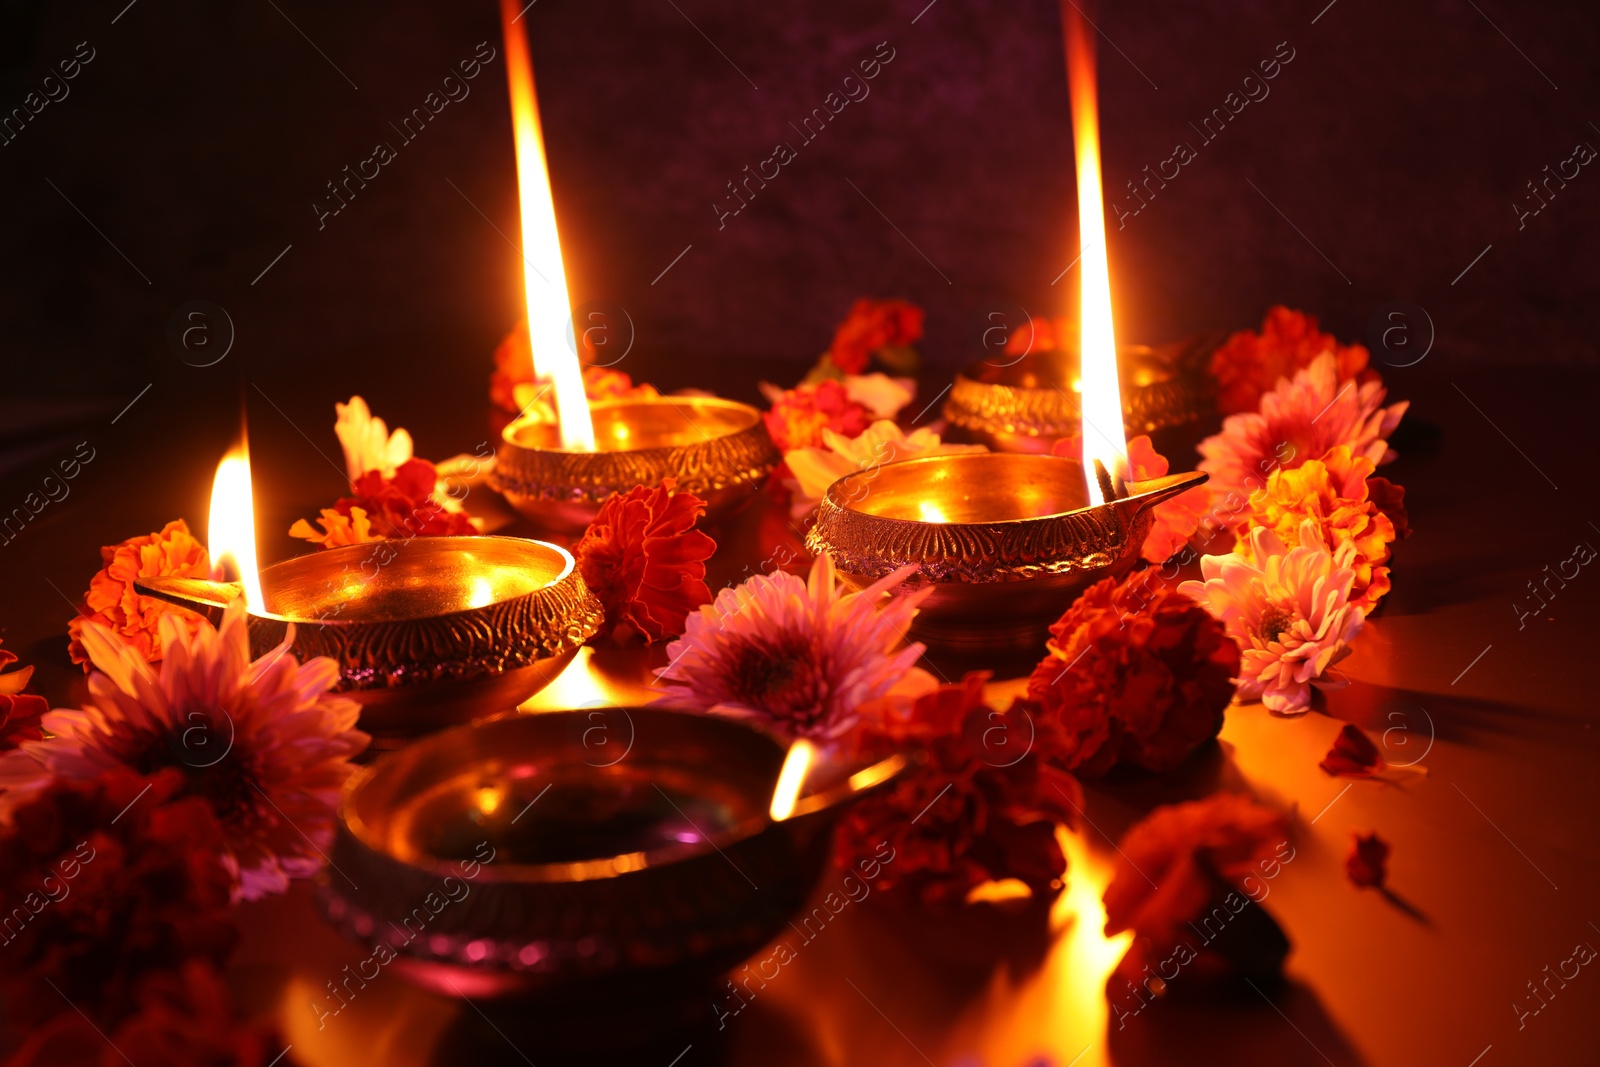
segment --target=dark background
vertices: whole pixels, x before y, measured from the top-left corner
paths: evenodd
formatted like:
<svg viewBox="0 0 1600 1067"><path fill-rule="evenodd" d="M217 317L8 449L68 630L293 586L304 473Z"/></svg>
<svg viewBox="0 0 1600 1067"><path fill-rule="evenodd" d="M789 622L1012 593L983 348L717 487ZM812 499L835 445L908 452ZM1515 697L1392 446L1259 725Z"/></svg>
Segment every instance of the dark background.
<svg viewBox="0 0 1600 1067"><path fill-rule="evenodd" d="M435 459L488 438L484 384L495 344L520 311L516 187L501 55L321 231L312 207L332 179L367 156L483 40L501 48L495 4L145 1L46 5L0 3L0 103L8 113L83 41L96 57L0 154L4 239L0 255L0 467L8 507L85 437L99 457L84 476L176 479L192 502L183 514L201 526L209 475L247 399L264 510L333 498L341 486L331 405L359 390ZM699 384L753 400L758 378L792 382L856 295L903 296L926 306L932 383L972 355L986 314L1059 311L1077 272L1051 284L1076 254L1074 188L1059 14L1052 0L739 4L704 0L540 1L527 11L573 297L627 308L638 337L622 368L667 389ZM1586 168L1519 232L1512 202L1581 140L1600 146L1596 86L1600 23L1584 4L1300 2L1105 4L1098 13L1107 189L1113 193L1185 139L1200 155L1111 241L1120 335L1146 341L1253 324L1273 301L1313 310L1344 339L1371 339L1373 315L1405 301L1414 353L1437 334L1424 364L1387 371L1395 394L1416 397L1430 375L1454 404L1447 382L1495 364L1555 385L1547 367L1596 363L1593 312L1600 179ZM236 338L222 362L203 369L168 337L175 314L196 299L225 308ZM871 87L809 145L790 129L884 40L896 52ZM1296 57L1212 144L1191 129L1283 41ZM720 231L713 202L784 139L800 156ZM1540 420L1488 404L1486 412L1516 441ZM171 516L152 505L127 531L154 529ZM182 441L151 458L138 442L167 434Z"/></svg>

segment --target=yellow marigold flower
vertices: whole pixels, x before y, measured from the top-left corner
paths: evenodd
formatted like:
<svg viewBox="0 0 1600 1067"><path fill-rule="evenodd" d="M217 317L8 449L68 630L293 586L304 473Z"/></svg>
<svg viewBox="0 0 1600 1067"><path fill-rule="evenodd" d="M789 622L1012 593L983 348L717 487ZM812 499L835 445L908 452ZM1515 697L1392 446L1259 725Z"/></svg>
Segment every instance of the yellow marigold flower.
<svg viewBox="0 0 1600 1067"><path fill-rule="evenodd" d="M1249 527L1264 527L1288 542L1306 519L1314 520L1327 546L1334 551L1347 542L1356 548L1353 563L1355 578L1349 601L1366 615L1392 587L1386 565L1396 533L1393 523L1369 497L1367 480L1375 466L1371 457L1355 454L1348 445L1337 445L1318 460L1310 460L1298 468L1273 470L1265 486L1251 494L1248 524L1238 538L1235 551L1248 558L1250 553Z"/></svg>

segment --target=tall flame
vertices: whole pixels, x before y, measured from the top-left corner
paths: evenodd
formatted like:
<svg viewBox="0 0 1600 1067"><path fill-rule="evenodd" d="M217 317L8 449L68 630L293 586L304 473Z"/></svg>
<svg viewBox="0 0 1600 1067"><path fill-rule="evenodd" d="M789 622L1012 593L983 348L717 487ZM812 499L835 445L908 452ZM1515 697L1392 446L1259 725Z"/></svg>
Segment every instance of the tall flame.
<svg viewBox="0 0 1600 1067"><path fill-rule="evenodd" d="M566 342L571 312L527 38L515 24L524 5L514 0L500 0L519 186L525 297L535 377L552 379L563 448L593 452L595 444L578 355Z"/></svg>
<svg viewBox="0 0 1600 1067"><path fill-rule="evenodd" d="M784 821L792 815L812 761L815 747L808 740L801 738L793 741L787 753L770 803L769 814L773 821Z"/></svg>
<svg viewBox="0 0 1600 1067"><path fill-rule="evenodd" d="M1128 472L1109 280L1100 159L1094 38L1082 12L1072 0L1062 0L1076 165L1081 259L1080 359L1083 459L1090 502L1097 505L1106 502L1094 469L1095 459L1102 463L1115 484L1120 484Z"/></svg>
<svg viewBox="0 0 1600 1067"><path fill-rule="evenodd" d="M261 588L257 562L252 483L247 441L241 440L240 444L226 454L218 465L212 488L207 528L208 546L214 567L221 568L226 561L238 572L247 608L258 614L267 610Z"/></svg>

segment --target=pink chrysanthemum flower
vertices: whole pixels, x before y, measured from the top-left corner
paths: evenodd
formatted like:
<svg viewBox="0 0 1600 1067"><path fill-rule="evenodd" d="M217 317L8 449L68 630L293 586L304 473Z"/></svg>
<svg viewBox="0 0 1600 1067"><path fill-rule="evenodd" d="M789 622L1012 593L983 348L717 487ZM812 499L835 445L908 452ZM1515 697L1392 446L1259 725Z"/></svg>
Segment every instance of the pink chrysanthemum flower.
<svg viewBox="0 0 1600 1067"><path fill-rule="evenodd" d="M1235 553L1201 558L1203 581L1185 581L1178 590L1197 601L1222 622L1242 649L1238 692L1241 697L1261 700L1271 711L1289 716L1309 709L1312 683L1323 689L1339 688L1344 680L1323 680L1324 672L1350 652L1350 642L1365 623L1363 612L1349 601L1354 579L1354 543L1329 550L1314 520L1301 523L1298 546L1289 548L1271 530L1256 526L1249 531L1251 557Z"/></svg>
<svg viewBox="0 0 1600 1067"><path fill-rule="evenodd" d="M913 666L925 649L918 643L901 646L917 605L931 589L892 598L880 608L879 601L914 569L905 567L857 593L845 592L837 582L830 556L819 555L806 582L786 572L758 575L736 587L722 590L713 602L688 617L685 635L668 647L669 666L657 672L666 689L656 702L668 707L757 719L788 736L835 739L856 723L857 709L900 685L921 684L926 674Z"/></svg>
<svg viewBox="0 0 1600 1067"><path fill-rule="evenodd" d="M1248 515L1247 501L1250 493L1264 486L1274 469L1294 469L1309 460L1322 458L1334 446L1342 445L1380 465L1394 457L1386 441L1409 405L1404 401L1384 407L1385 389L1379 381L1339 380L1337 363L1333 353L1324 353L1290 379L1280 378L1276 388L1262 397L1259 411L1233 415L1224 420L1222 432L1203 441L1198 447L1203 458L1197 467L1210 475L1214 517L1224 525L1240 526Z"/></svg>
<svg viewBox="0 0 1600 1067"><path fill-rule="evenodd" d="M351 766L347 759L365 749L369 737L356 729L358 704L329 692L339 676L337 662L324 656L302 664L288 651L292 630L281 646L252 663L242 599L227 608L220 629L204 622L192 632L167 616L160 621L165 658L157 667L130 652L111 631L94 622L83 626L83 643L97 671L89 680L90 705L80 710L54 709L41 722L53 738L24 744L23 750L57 778L88 779L120 766L145 776L168 766L182 771L188 781L181 794L206 798L222 825L229 853L226 860L237 876L236 899L255 899L287 889L290 878L310 876L321 866L334 832L334 808Z"/></svg>

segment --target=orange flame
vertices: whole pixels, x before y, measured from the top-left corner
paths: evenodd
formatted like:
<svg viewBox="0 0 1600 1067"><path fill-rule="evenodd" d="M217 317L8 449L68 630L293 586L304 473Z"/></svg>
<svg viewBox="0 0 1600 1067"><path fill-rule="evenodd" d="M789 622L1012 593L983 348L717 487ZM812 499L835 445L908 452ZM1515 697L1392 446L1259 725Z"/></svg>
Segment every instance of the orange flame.
<svg viewBox="0 0 1600 1067"><path fill-rule="evenodd" d="M1080 357L1083 458L1088 493L1092 505L1106 502L1093 467L1095 459L1102 462L1116 485L1121 483L1128 470L1109 280L1100 159L1094 38L1083 14L1072 0L1062 0L1077 177L1081 263Z"/></svg>
<svg viewBox="0 0 1600 1067"><path fill-rule="evenodd" d="M787 820L793 813L812 761L815 749L812 743L802 738L794 740L787 753L771 801L769 813L773 821Z"/></svg>
<svg viewBox="0 0 1600 1067"><path fill-rule="evenodd" d="M215 568L222 569L227 562L237 570L247 608L258 614L267 611L258 572L252 483L247 440L242 438L240 444L226 454L218 465L212 489L207 527L208 549Z"/></svg>
<svg viewBox="0 0 1600 1067"><path fill-rule="evenodd" d="M519 186L525 297L535 377L552 379L563 447L572 451L594 451L594 436L578 356L566 339L571 312L527 38L515 24L523 5L514 0L502 0L501 7Z"/></svg>

